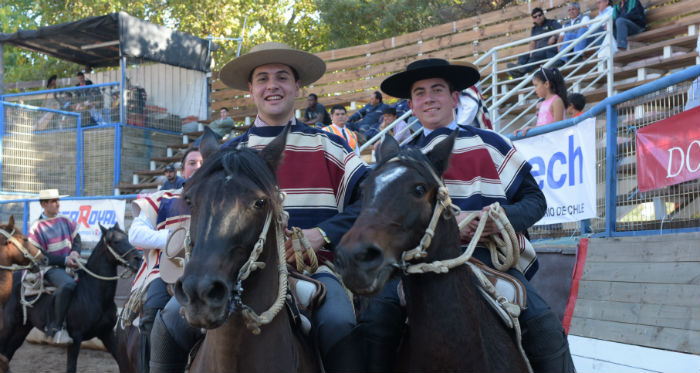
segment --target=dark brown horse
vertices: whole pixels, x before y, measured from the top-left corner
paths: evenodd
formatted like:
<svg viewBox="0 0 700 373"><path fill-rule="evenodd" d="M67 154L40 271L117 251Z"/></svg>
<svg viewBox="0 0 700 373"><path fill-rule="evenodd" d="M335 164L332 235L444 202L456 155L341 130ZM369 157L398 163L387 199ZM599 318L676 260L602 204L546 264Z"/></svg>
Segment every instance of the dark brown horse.
<svg viewBox="0 0 700 373"><path fill-rule="evenodd" d="M4 327L3 318L3 309L11 294L13 283L13 278L12 273L17 270L28 269L37 265L43 259L43 254L32 245L27 245L27 239L22 232L15 227L14 217L10 216L8 224L0 225L0 329ZM9 370L8 360L5 356L0 355L0 372L5 372Z"/></svg>
<svg viewBox="0 0 700 373"><path fill-rule="evenodd" d="M260 313L265 310L273 311L278 304L280 289L287 276L280 272L286 265L278 252L278 238L283 228L278 219L283 207L274 172L281 160L289 128L259 152L249 149L226 149L211 155L209 136L205 135L200 148L206 161L185 186L184 198L190 205L191 256L182 276L175 286L175 295L183 306L186 319L192 326L209 329L191 365L190 372L307 372L320 371L316 356L306 340L292 324L284 306L277 312L266 313L265 322L256 324L251 312ZM264 240L262 251L257 259L251 258L251 254L261 248L255 244ZM248 272L251 262L264 263L264 267ZM252 333L247 324L253 329L259 327L258 334ZM269 229L264 234L264 227L269 218Z"/></svg>
<svg viewBox="0 0 700 373"><path fill-rule="evenodd" d="M125 232L116 225L108 229L101 227L102 237L92 252L85 266L88 270L79 272L79 279L66 317L67 331L73 341L67 348L67 372L71 373L76 371L81 341L97 337L102 341L106 349L115 356L115 339L113 329L117 318L114 300L117 283L117 266L123 265L133 271L137 270L141 261L141 253L131 245ZM4 321L6 327L0 331L0 353L11 359L16 350L21 346L33 326L43 330L47 322L46 317L53 305L53 296L43 294L32 307L27 309L27 322L23 324L23 312L20 300L20 273L15 273L11 298L5 307Z"/></svg>
<svg viewBox="0 0 700 373"><path fill-rule="evenodd" d="M378 164L363 185L362 210L351 230L343 237L336 251L336 263L346 285L357 294L376 295L395 271L401 271L405 252L418 246L431 220L441 185L440 177L447 167L456 134L453 134L426 155L414 148L402 150L394 139L388 135L380 147ZM394 371L439 372L445 371L502 372L527 371L527 366L515 342L514 335L492 311L477 289L469 267L462 265L443 273L428 273L403 276L408 320L408 330L402 342L396 359ZM427 257L418 260L427 263L459 257L461 253L459 228L453 214L449 211L438 219L431 244L427 248Z"/></svg>

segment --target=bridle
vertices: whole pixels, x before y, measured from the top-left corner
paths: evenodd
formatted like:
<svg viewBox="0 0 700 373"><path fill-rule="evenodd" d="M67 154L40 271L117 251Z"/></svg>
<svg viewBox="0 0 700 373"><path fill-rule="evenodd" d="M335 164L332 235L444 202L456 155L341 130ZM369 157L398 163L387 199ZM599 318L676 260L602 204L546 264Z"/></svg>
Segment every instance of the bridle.
<svg viewBox="0 0 700 373"><path fill-rule="evenodd" d="M455 258L435 261L431 263L422 262L414 264L409 263L415 260L425 258L428 254L426 250L431 244L438 223L441 217L447 219L459 215L461 209L453 203L443 179L436 174L432 167L427 166L433 179L438 185L436 196L436 201L430 221L418 245L413 249L403 252L399 263L393 265L402 270L404 274L419 274L431 272L438 273L447 273L451 269L461 266L469 261L477 245L489 218L495 221L506 240L497 239L493 236L495 242L491 242L487 245L491 254L492 260L496 269L504 271L518 263L520 252L517 237L513 229L498 202L491 205L488 213L482 215L474 235L467 248L461 255ZM479 211L474 211L458 224L460 230L479 215ZM398 155L385 162L386 163L402 160L422 163L416 160Z"/></svg>
<svg viewBox="0 0 700 373"><path fill-rule="evenodd" d="M266 263L257 261L263 250L267 235L273 219L273 215L275 208L272 208L267 215L262 229L248 259L241 267L237 275L236 282L229 299L231 304L229 315L233 314L236 310L240 309L246 325L251 332L256 335L261 333L260 327L264 325L269 324L284 306L287 293L288 272L285 255L284 225L287 220L288 215L284 210L280 208L280 212L275 219L275 233L278 255L278 267L279 283L277 297L271 306L265 311L258 315L251 307L244 304L242 300L243 287L242 282L248 278L254 270L265 268ZM285 197L284 193L280 192L280 205L282 205Z"/></svg>
<svg viewBox="0 0 700 373"><path fill-rule="evenodd" d="M108 277L99 275L95 273L88 269L81 259L76 262L79 268L84 271L91 276L101 280L112 281L128 277L128 273L129 274L135 271L132 269L128 262L125 258L133 251L138 250L134 247L133 247L125 252L126 253L120 255L117 251L112 248L107 241L104 234L101 239L106 247L109 253L121 264L125 267L125 270L120 274L116 276L112 276Z"/></svg>
<svg viewBox="0 0 700 373"><path fill-rule="evenodd" d="M40 264L39 260L37 259L42 253L38 249L36 255L31 255L21 242L13 236L16 232L14 228L10 233L3 229L0 229L0 233L8 239L8 244L10 243L16 246L17 249L21 252L23 256L31 262L31 264L22 266L15 264L8 266L0 265L0 269L14 271L28 269L32 268Z"/></svg>

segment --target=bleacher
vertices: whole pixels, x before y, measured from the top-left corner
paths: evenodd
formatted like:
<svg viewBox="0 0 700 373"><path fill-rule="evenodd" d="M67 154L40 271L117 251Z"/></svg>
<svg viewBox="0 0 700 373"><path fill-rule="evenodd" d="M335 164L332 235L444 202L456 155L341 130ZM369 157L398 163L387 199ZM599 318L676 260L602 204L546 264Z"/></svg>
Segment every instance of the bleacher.
<svg viewBox="0 0 700 373"><path fill-rule="evenodd" d="M550 0L518 5L368 44L316 53L327 62L327 73L312 86L303 87L295 104L296 109L303 110L306 106L306 97L310 92L319 95L319 102L327 107L337 104L360 107L386 77L405 68L408 63L421 58L434 57L473 62L492 48L528 37L532 26L531 9L539 6L545 10L547 18L561 20L565 19L568 0ZM694 49L700 29L700 10L697 6L697 0L641 0L647 10L647 31L629 38L631 50L618 52L614 57L614 92L621 92L651 81L670 72L700 63L700 58ZM212 74L212 88L210 108L213 115L222 107L230 108L232 117L239 122L256 117L256 109L247 92L227 88L218 78L218 71ZM196 134L185 134L183 144L173 144L167 154L152 158L151 169L138 174L133 184L123 183L118 187L129 191L153 188L160 171L168 164L179 159L177 154L196 138ZM590 89L581 93L586 97L589 107L607 97L607 88L604 79ZM511 56L527 51L527 45L499 51L499 58ZM593 80L597 74L594 66L585 66L578 74L585 74L587 80ZM594 17L598 12L593 3L582 3L582 12ZM487 99L490 94L490 81L482 81L482 91ZM516 95L504 105L523 105ZM498 71L507 70L504 62L498 65ZM532 91L531 87L523 87L524 92ZM513 113L523 110L515 107ZM499 79L507 78L499 74Z"/></svg>

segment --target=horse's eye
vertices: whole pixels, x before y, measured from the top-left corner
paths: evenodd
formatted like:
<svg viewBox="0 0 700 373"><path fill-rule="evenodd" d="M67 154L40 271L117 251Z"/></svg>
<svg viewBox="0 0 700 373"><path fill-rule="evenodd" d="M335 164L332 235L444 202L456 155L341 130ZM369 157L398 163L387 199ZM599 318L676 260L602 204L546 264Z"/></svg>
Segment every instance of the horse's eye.
<svg viewBox="0 0 700 373"><path fill-rule="evenodd" d="M426 193L426 189L424 185L419 184L414 187L413 194L417 197L423 197Z"/></svg>
<svg viewBox="0 0 700 373"><path fill-rule="evenodd" d="M191 205L191 201L189 197L188 196L184 196L184 198L185 202L189 205Z"/></svg>
<svg viewBox="0 0 700 373"><path fill-rule="evenodd" d="M266 202L266 200L264 199L260 199L255 201L254 206L255 208L260 209L264 207Z"/></svg>

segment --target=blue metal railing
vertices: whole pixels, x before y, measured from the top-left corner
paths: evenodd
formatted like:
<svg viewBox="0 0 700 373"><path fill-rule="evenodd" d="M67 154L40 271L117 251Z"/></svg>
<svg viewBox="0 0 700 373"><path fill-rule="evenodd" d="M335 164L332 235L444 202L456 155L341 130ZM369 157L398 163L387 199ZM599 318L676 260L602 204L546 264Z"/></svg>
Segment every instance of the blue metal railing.
<svg viewBox="0 0 700 373"><path fill-rule="evenodd" d="M621 104L640 97L695 78L700 77L700 64L681 71L607 98L602 101L580 116L551 124L530 129L525 136L521 135L517 136L507 135L511 140L526 138L535 136L570 127L588 118L595 118L598 114L606 113L606 172L605 229L603 235L608 236L616 236L659 233L658 230L639 232L616 232L617 184L618 175L617 170L617 141L618 119L616 107ZM699 231L700 227L684 228L672 230L663 230L667 232Z"/></svg>

